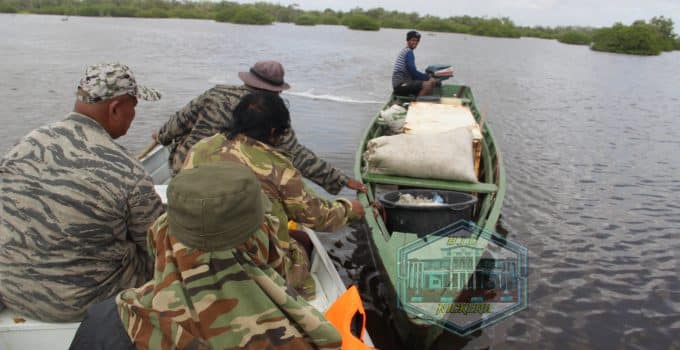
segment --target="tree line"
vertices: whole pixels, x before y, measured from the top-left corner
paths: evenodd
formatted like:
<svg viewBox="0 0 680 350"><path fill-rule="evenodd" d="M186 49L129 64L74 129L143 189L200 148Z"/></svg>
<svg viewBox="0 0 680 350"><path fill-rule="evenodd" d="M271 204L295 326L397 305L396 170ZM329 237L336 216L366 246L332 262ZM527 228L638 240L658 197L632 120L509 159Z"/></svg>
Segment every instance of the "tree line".
<svg viewBox="0 0 680 350"><path fill-rule="evenodd" d="M447 32L507 38L531 37L557 40L565 44L588 45L592 50L644 55L657 55L664 51L680 50L680 39L673 31L673 21L663 16L653 17L650 21L639 20L630 25L618 23L606 28L577 27L573 26L549 27L540 26L530 27L517 26L508 17L496 18L458 16L443 18L428 15L422 16L414 12L407 13L376 8L365 10L359 7L346 12L327 9L320 11L308 11L300 9L296 4L287 6L262 2L251 4L241 4L229 1L216 2L177 0L0 0L0 12L49 14L71 16L93 16L206 19L233 23L267 25L275 22L294 23L298 25L343 25L355 30L378 30L382 28L415 29L424 31Z"/></svg>

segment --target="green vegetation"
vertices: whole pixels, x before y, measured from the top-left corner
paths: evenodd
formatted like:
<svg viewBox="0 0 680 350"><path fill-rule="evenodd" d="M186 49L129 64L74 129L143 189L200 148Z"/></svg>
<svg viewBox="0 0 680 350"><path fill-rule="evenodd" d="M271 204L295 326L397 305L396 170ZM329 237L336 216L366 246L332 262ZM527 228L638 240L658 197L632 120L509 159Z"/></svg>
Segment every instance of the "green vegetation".
<svg viewBox="0 0 680 350"><path fill-rule="evenodd" d="M591 46L592 50L641 55L657 55L664 51L671 51L677 48L677 40L673 31L673 21L662 16L652 18L648 23L640 19L629 26L618 23L611 27L597 30L593 36L593 45Z"/></svg>
<svg viewBox="0 0 680 350"><path fill-rule="evenodd" d="M566 32L559 36L558 41L562 43L568 44L579 45L590 45L592 41L592 36L587 33L583 32L574 31Z"/></svg>
<svg viewBox="0 0 680 350"><path fill-rule="evenodd" d="M309 14L303 14L295 19L294 23L297 25L306 25L311 26L315 25L319 23L319 18L320 17Z"/></svg>
<svg viewBox="0 0 680 350"><path fill-rule="evenodd" d="M343 19L342 24L346 26L351 29L359 30L376 31L380 30L380 26L379 22L364 14L356 13L358 14L351 14L347 16Z"/></svg>
<svg viewBox="0 0 680 350"><path fill-rule="evenodd" d="M17 7L15 7L9 4L1 3L0 4L0 13L16 13L18 12L16 8Z"/></svg>
<svg viewBox="0 0 680 350"><path fill-rule="evenodd" d="M446 32L456 32L454 24L448 21L435 17L428 17L430 16L424 18L417 24L415 28L419 30L425 31ZM466 32L467 29L468 28L459 28ZM404 27L408 29L408 26Z"/></svg>
<svg viewBox="0 0 680 350"><path fill-rule="evenodd" d="M421 16L415 12L406 13L376 8L365 10L359 7L346 12L329 9L322 11L306 11L299 9L297 4L286 6L263 2L251 4L240 4L232 1L146 0L0 0L0 12L11 13L29 13L63 15L128 17L181 18L204 19L243 24L269 25L275 22L294 23L298 25L345 25L351 29L376 31L382 28L415 29L426 31L458 33L507 38L530 37L545 39L554 39L567 44L590 45L593 50L646 55L654 55L664 51L680 50L680 38L673 33L673 21L662 16L654 17L650 21L639 20L629 26L618 23L611 27L598 29L585 27L525 27L517 26L508 18L487 18L464 16L443 18L432 16Z"/></svg>
<svg viewBox="0 0 680 350"><path fill-rule="evenodd" d="M479 21L475 26L470 29L472 34L487 36L498 37L519 38L521 36L519 31L511 20L507 18L503 18L499 19L495 18L490 20Z"/></svg>
<svg viewBox="0 0 680 350"><path fill-rule="evenodd" d="M255 7L249 6L242 6L236 10L234 14L230 18L229 22L240 24L267 25L273 24L275 17L262 10Z"/></svg>
<svg viewBox="0 0 680 350"><path fill-rule="evenodd" d="M411 28L410 23L407 21L402 19L394 18L386 18L381 21L381 26L385 28L391 28L404 29Z"/></svg>
<svg viewBox="0 0 680 350"><path fill-rule="evenodd" d="M657 34L650 26L644 25L635 25L627 26L619 23L610 28L605 28L598 31L594 34L592 49L598 51L602 51L644 55L658 55L661 51L656 38Z"/></svg>
<svg viewBox="0 0 680 350"><path fill-rule="evenodd" d="M319 21L320 24L331 25L338 25L340 24L340 20L335 16L331 14L322 14Z"/></svg>

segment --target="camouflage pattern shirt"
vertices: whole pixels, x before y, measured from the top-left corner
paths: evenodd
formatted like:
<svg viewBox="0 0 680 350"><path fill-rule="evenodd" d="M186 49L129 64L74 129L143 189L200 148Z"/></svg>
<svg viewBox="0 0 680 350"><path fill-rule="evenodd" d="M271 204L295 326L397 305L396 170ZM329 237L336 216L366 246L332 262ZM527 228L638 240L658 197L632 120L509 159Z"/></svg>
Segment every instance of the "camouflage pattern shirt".
<svg viewBox="0 0 680 350"><path fill-rule="evenodd" d="M191 101L173 116L169 120L159 131L158 138L161 144L170 146L170 164L173 174L177 173L181 168L190 149L199 141L214 134L230 130L233 123L233 110L242 97L253 91L245 86L217 85ZM315 182L332 194L337 194L346 184L348 177L340 171L318 157L310 150L299 143L293 130L289 129L287 133L283 135L281 143L277 146L277 150L289 156L296 168L302 172L303 176Z"/></svg>
<svg viewBox="0 0 680 350"><path fill-rule="evenodd" d="M0 295L4 304L24 315L46 321L80 321L91 304L111 297L123 289L140 285L150 278L152 271L152 262L146 251L146 231L163 210L161 200L155 192L149 175L138 161L117 144L95 120L81 114L71 113L63 121L37 129L30 133L3 158L0 165L1 188L0 193Z"/></svg>
<svg viewBox="0 0 680 350"><path fill-rule="evenodd" d="M334 231L343 226L351 219L355 219L351 210L351 204L347 199L339 198L333 201L329 201L316 195L313 191L305 186L301 173L295 168L289 159L268 145L243 135L236 136L233 140L228 140L224 134L217 134L197 143L189 154L185 163L185 168L192 168L203 163L224 160L239 162L250 168L260 180L263 190L272 201L272 213L278 217L283 223L292 220L318 231ZM290 241L286 224L279 226L279 238L285 243Z"/></svg>
<svg viewBox="0 0 680 350"><path fill-rule="evenodd" d="M315 309L304 300L285 287L285 283L280 275L282 256L275 233L279 220L266 214L264 223L247 241L235 248L208 252L188 247L177 240L169 231L167 216L163 214L150 230L149 239L150 250L156 255L154 278L142 287L124 291L117 296L116 301L122 323L137 348L142 350L151 349L270 349L274 350L295 349L340 349L341 337L335 328Z"/></svg>

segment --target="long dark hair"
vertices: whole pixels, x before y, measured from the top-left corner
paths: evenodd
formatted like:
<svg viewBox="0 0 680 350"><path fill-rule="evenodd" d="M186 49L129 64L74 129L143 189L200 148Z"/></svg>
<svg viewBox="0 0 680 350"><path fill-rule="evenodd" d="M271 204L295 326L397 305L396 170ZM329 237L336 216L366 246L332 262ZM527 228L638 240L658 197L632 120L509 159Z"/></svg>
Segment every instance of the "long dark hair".
<svg viewBox="0 0 680 350"><path fill-rule="evenodd" d="M268 144L270 143L271 137L279 137L290 128L290 115L286 105L281 97L277 94L269 92L261 92L257 91L249 94L242 98L233 111L234 123L232 129L228 132L227 139L233 139L237 134L242 134ZM275 132L272 134L272 128Z"/></svg>

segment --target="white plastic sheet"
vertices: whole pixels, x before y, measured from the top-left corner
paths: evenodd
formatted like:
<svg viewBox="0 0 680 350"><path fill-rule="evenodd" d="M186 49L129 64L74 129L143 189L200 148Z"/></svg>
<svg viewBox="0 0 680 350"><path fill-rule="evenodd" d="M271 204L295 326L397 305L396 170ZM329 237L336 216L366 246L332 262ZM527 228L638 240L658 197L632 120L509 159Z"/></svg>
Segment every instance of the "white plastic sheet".
<svg viewBox="0 0 680 350"><path fill-rule="evenodd" d="M406 133L414 134L435 133L439 133L464 127L468 128L472 133L472 137L479 141L482 137L480 128L468 106L420 102L415 102L410 105L406 117L406 123L404 127Z"/></svg>

